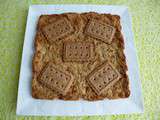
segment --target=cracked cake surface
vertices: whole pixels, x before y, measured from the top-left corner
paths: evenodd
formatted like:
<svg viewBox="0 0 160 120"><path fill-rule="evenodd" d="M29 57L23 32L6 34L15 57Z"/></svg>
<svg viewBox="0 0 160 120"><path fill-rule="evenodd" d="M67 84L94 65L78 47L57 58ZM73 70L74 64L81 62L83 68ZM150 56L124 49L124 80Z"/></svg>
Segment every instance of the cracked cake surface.
<svg viewBox="0 0 160 120"><path fill-rule="evenodd" d="M39 18L37 26L37 30L34 43L35 50L32 63L32 97L39 99L54 99L73 100L77 100L81 99L93 101L95 100L110 99L127 98L130 94L129 85L129 81L127 73L127 66L124 51L124 40L121 31L120 17L117 15L105 14L101 14L93 12L89 12L87 13L66 13L62 14L42 15Z"/></svg>

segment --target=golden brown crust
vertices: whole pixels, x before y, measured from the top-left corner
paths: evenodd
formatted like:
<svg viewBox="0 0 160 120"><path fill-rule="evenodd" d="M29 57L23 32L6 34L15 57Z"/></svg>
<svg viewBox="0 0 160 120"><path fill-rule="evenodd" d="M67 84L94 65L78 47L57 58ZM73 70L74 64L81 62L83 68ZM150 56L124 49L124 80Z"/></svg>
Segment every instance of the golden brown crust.
<svg viewBox="0 0 160 120"><path fill-rule="evenodd" d="M98 100L106 98L110 99L125 98L129 96L130 94L129 86L129 82L127 74L126 75L127 67L124 52L123 53L124 47L124 41L121 32L120 17L116 15L104 14L100 14L93 12L88 13L84 13L80 14L74 13L68 13L57 15L59 14L49 15L41 15L38 22L37 29L37 33L35 39L35 52L32 63L33 70L32 87L32 97L40 99L56 99L73 100L77 100L81 98L87 100ZM65 69L69 73L71 73L74 77L74 81L72 85L65 96L54 91L49 89L37 81L38 77L44 66L50 61L54 63L58 67ZM97 67L101 64L107 59L114 67L120 73L121 77L118 82L105 91L104 94L98 95L94 92L88 83L85 78L93 69ZM94 42L95 47L95 56L93 61L89 62L83 62L79 63L73 62L65 62L62 60L63 42L68 41L87 41ZM116 31L111 44L107 44L89 36L83 33L87 24L90 19L95 19L110 25L114 27ZM46 38L42 31L45 26L54 22L62 18L66 18L71 24L75 32L71 34L60 40L56 42L50 43Z"/></svg>

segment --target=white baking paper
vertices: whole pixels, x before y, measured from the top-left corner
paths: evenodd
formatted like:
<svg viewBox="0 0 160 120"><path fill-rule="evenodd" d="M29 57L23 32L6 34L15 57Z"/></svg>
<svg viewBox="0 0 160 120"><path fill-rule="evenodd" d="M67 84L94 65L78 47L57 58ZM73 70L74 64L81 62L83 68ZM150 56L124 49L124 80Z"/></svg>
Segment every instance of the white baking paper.
<svg viewBox="0 0 160 120"><path fill-rule="evenodd" d="M141 91L141 85L139 75L138 63L135 49L133 39L133 35L131 25L131 19L127 8L123 6L117 6L95 5L33 5L29 7L25 36L24 42L22 59L21 66L19 82L18 96L17 103L17 115L26 115L61 116L70 116L93 115L117 114L143 113L143 103ZM92 102L82 100L76 101L51 100L39 100L32 98L31 94L32 62L32 58L34 51L34 39L36 31L36 27L38 19L41 14L58 14L66 12L88 12L93 11L101 13L109 13L113 14L120 15L121 19L122 31L124 37L125 43L125 53L128 67L128 71L130 86L131 93L130 97L126 99L108 100L108 99Z"/></svg>

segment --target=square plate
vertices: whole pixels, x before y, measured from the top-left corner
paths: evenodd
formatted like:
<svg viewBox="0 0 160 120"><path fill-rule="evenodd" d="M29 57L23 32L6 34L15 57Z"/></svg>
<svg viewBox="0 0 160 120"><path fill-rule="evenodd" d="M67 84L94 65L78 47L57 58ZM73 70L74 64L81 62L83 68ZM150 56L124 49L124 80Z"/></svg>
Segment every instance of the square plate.
<svg viewBox="0 0 160 120"><path fill-rule="evenodd" d="M122 6L117 6L95 5L32 5L31 7L30 5L27 21L25 37L24 42L22 60L21 64L21 68L19 82L18 96L17 103L17 115L49 115L53 116L54 115L59 116L63 115L68 116L75 115L73 116L79 115L77 116L84 115L94 115L117 114L122 114L139 113L143 113L143 102L141 90L141 85L139 77L138 61L137 58L133 40L133 35L131 25L131 18L126 7ZM119 15L121 18L122 33L124 38L125 44L125 48L124 52L126 56L126 60L128 67L128 73L131 93L129 98L124 99L108 100L108 99L91 102L83 100L74 101L52 100L44 100L36 99L32 98L31 93L32 69L32 57L34 53L34 39L36 32L36 28L38 19L41 14L59 14L67 12L79 12L77 13L85 12L89 12L92 11L102 13L107 13Z"/></svg>

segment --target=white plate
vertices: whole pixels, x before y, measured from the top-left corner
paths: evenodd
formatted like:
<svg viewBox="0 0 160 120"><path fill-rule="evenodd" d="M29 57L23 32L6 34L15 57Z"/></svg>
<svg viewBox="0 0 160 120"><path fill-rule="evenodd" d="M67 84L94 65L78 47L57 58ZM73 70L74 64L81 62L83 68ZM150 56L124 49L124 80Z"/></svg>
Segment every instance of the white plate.
<svg viewBox="0 0 160 120"><path fill-rule="evenodd" d="M30 5L27 21L26 31L25 35L22 58L20 75L19 82L18 96L17 105L17 114L20 115L54 115L59 116L63 115L67 116L76 115L94 115L115 114L122 114L139 113L143 113L143 103L141 91L141 85L139 77L139 73L138 64L136 53L133 40L133 35L131 27L131 19L127 8L123 6L117 6L95 5L32 5L31 7ZM88 12L93 11L101 13L109 13L113 14L120 15L121 19L122 31L124 37L125 43L125 51L126 59L128 67L128 71L130 86L131 94L129 98L125 99L109 100L107 99L99 101L94 102L90 102L82 100L76 101L51 100L39 100L32 98L31 93L32 68L32 57L34 53L34 39L36 31L36 27L38 19L41 14L58 14L68 12Z"/></svg>

